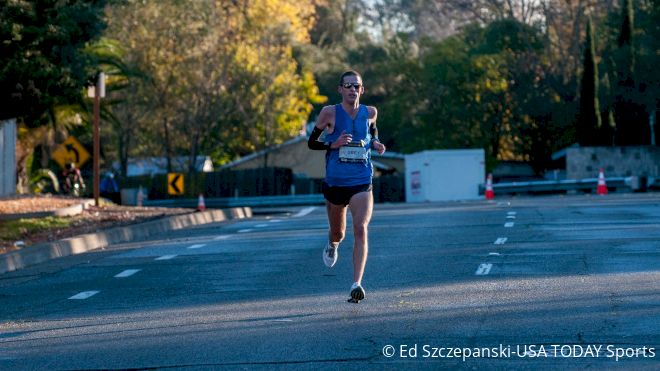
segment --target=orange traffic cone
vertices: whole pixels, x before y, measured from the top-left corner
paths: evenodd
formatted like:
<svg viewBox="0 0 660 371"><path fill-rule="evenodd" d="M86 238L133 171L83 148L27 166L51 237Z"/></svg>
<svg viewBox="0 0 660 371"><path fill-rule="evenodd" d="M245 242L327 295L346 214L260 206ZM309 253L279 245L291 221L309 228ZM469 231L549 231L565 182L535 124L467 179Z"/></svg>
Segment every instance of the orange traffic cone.
<svg viewBox="0 0 660 371"><path fill-rule="evenodd" d="M206 209L203 194L199 194L198 202L197 211L203 211Z"/></svg>
<svg viewBox="0 0 660 371"><path fill-rule="evenodd" d="M605 180L604 173L602 167L599 171L598 181L597 190L597 194L602 195L606 195L608 192Z"/></svg>
<svg viewBox="0 0 660 371"><path fill-rule="evenodd" d="M485 198L488 200L494 199L494 194L492 182L492 174L488 174L486 182Z"/></svg>

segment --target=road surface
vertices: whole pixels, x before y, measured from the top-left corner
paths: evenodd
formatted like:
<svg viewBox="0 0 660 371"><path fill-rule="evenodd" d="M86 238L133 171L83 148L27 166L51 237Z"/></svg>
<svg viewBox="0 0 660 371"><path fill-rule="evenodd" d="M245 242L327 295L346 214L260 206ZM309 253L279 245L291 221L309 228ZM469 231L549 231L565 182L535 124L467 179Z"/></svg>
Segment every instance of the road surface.
<svg viewBox="0 0 660 371"><path fill-rule="evenodd" d="M596 369L611 368L647 370L660 368L660 194L614 194L604 197L575 195L444 203L376 205L370 229L370 251L364 282L367 298L359 304L347 303L352 282L352 231L340 247L338 264L330 270L323 265L321 253L328 232L324 207L295 207L290 212L259 215L252 219L175 231L152 241L114 246L105 250L61 259L0 276L0 369L347 369Z"/></svg>

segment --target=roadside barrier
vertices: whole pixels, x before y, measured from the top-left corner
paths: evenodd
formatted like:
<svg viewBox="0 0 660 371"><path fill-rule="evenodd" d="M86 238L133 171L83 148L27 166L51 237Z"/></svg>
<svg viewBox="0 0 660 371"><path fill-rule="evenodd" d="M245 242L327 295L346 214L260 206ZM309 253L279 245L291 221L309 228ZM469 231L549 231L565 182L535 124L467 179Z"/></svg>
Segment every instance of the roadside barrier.
<svg viewBox="0 0 660 371"><path fill-rule="evenodd" d="M598 186L599 178L589 178L577 180L573 179L565 180L531 181L525 182L517 182L497 183L493 184L493 189L496 194L540 194L563 193L572 193L577 192L592 193ZM640 190L635 187L636 177L613 177L607 179L607 188L611 191L622 191L627 192ZM649 177L647 181L648 186L660 186L660 178L656 179ZM485 187L483 184L479 186L479 194L485 194Z"/></svg>
<svg viewBox="0 0 660 371"><path fill-rule="evenodd" d="M324 198L322 194L309 194L307 195L294 195L272 196L239 197L227 198L206 198L205 205L206 208L221 208L242 206L247 207L291 206L310 205L320 205L325 204ZM198 199L170 199L166 200L149 200L144 202L145 206L175 207L192 208L197 208Z"/></svg>

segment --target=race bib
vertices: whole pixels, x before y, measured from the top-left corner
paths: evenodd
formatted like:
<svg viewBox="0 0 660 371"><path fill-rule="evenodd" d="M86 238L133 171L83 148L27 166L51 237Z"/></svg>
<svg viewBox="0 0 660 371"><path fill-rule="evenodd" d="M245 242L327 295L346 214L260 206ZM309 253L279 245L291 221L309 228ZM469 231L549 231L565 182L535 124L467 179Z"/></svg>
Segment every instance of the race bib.
<svg viewBox="0 0 660 371"><path fill-rule="evenodd" d="M358 142L354 144L353 143L343 146L339 148L339 160L343 162L363 162L367 161L367 151L365 147Z"/></svg>

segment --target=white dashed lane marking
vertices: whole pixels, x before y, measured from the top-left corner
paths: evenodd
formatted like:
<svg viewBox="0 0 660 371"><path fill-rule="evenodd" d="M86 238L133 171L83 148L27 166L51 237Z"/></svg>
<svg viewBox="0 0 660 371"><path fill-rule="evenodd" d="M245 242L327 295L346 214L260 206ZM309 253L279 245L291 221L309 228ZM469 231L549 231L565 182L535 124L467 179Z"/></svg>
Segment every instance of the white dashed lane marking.
<svg viewBox="0 0 660 371"><path fill-rule="evenodd" d="M500 245L504 244L507 240L509 238L505 237L499 237L499 239L498 237L494 243L496 245Z"/></svg>
<svg viewBox="0 0 660 371"><path fill-rule="evenodd" d="M165 256L161 256L155 259L156 260L169 260L174 258L178 255L163 255Z"/></svg>
<svg viewBox="0 0 660 371"><path fill-rule="evenodd" d="M506 222L504 225L504 227L511 228L509 227L514 227L514 222Z"/></svg>
<svg viewBox="0 0 660 371"><path fill-rule="evenodd" d="M492 264L490 263L481 263L475 273L475 275L488 275L492 267Z"/></svg>
<svg viewBox="0 0 660 371"><path fill-rule="evenodd" d="M68 298L70 300L83 300L95 295L101 291L85 291L77 294Z"/></svg>
<svg viewBox="0 0 660 371"><path fill-rule="evenodd" d="M195 245L188 246L187 249L198 249L202 247L206 246L206 244L193 244Z"/></svg>
<svg viewBox="0 0 660 371"><path fill-rule="evenodd" d="M237 233L245 233L250 232L254 229L242 229L237 231L239 232Z"/></svg>
<svg viewBox="0 0 660 371"><path fill-rule="evenodd" d="M254 226L257 228L263 228L268 226L268 224L259 224Z"/></svg>
<svg viewBox="0 0 660 371"><path fill-rule="evenodd" d="M301 210L296 214L295 213L294 217L302 217L307 215L316 209L316 207L308 207Z"/></svg>
<svg viewBox="0 0 660 371"><path fill-rule="evenodd" d="M114 276L116 278L123 278L131 276L140 271L140 269L127 269L129 270L124 270L124 271Z"/></svg>
<svg viewBox="0 0 660 371"><path fill-rule="evenodd" d="M217 236L212 239L214 240L222 240L226 239L230 237L230 235L220 235L222 236Z"/></svg>

